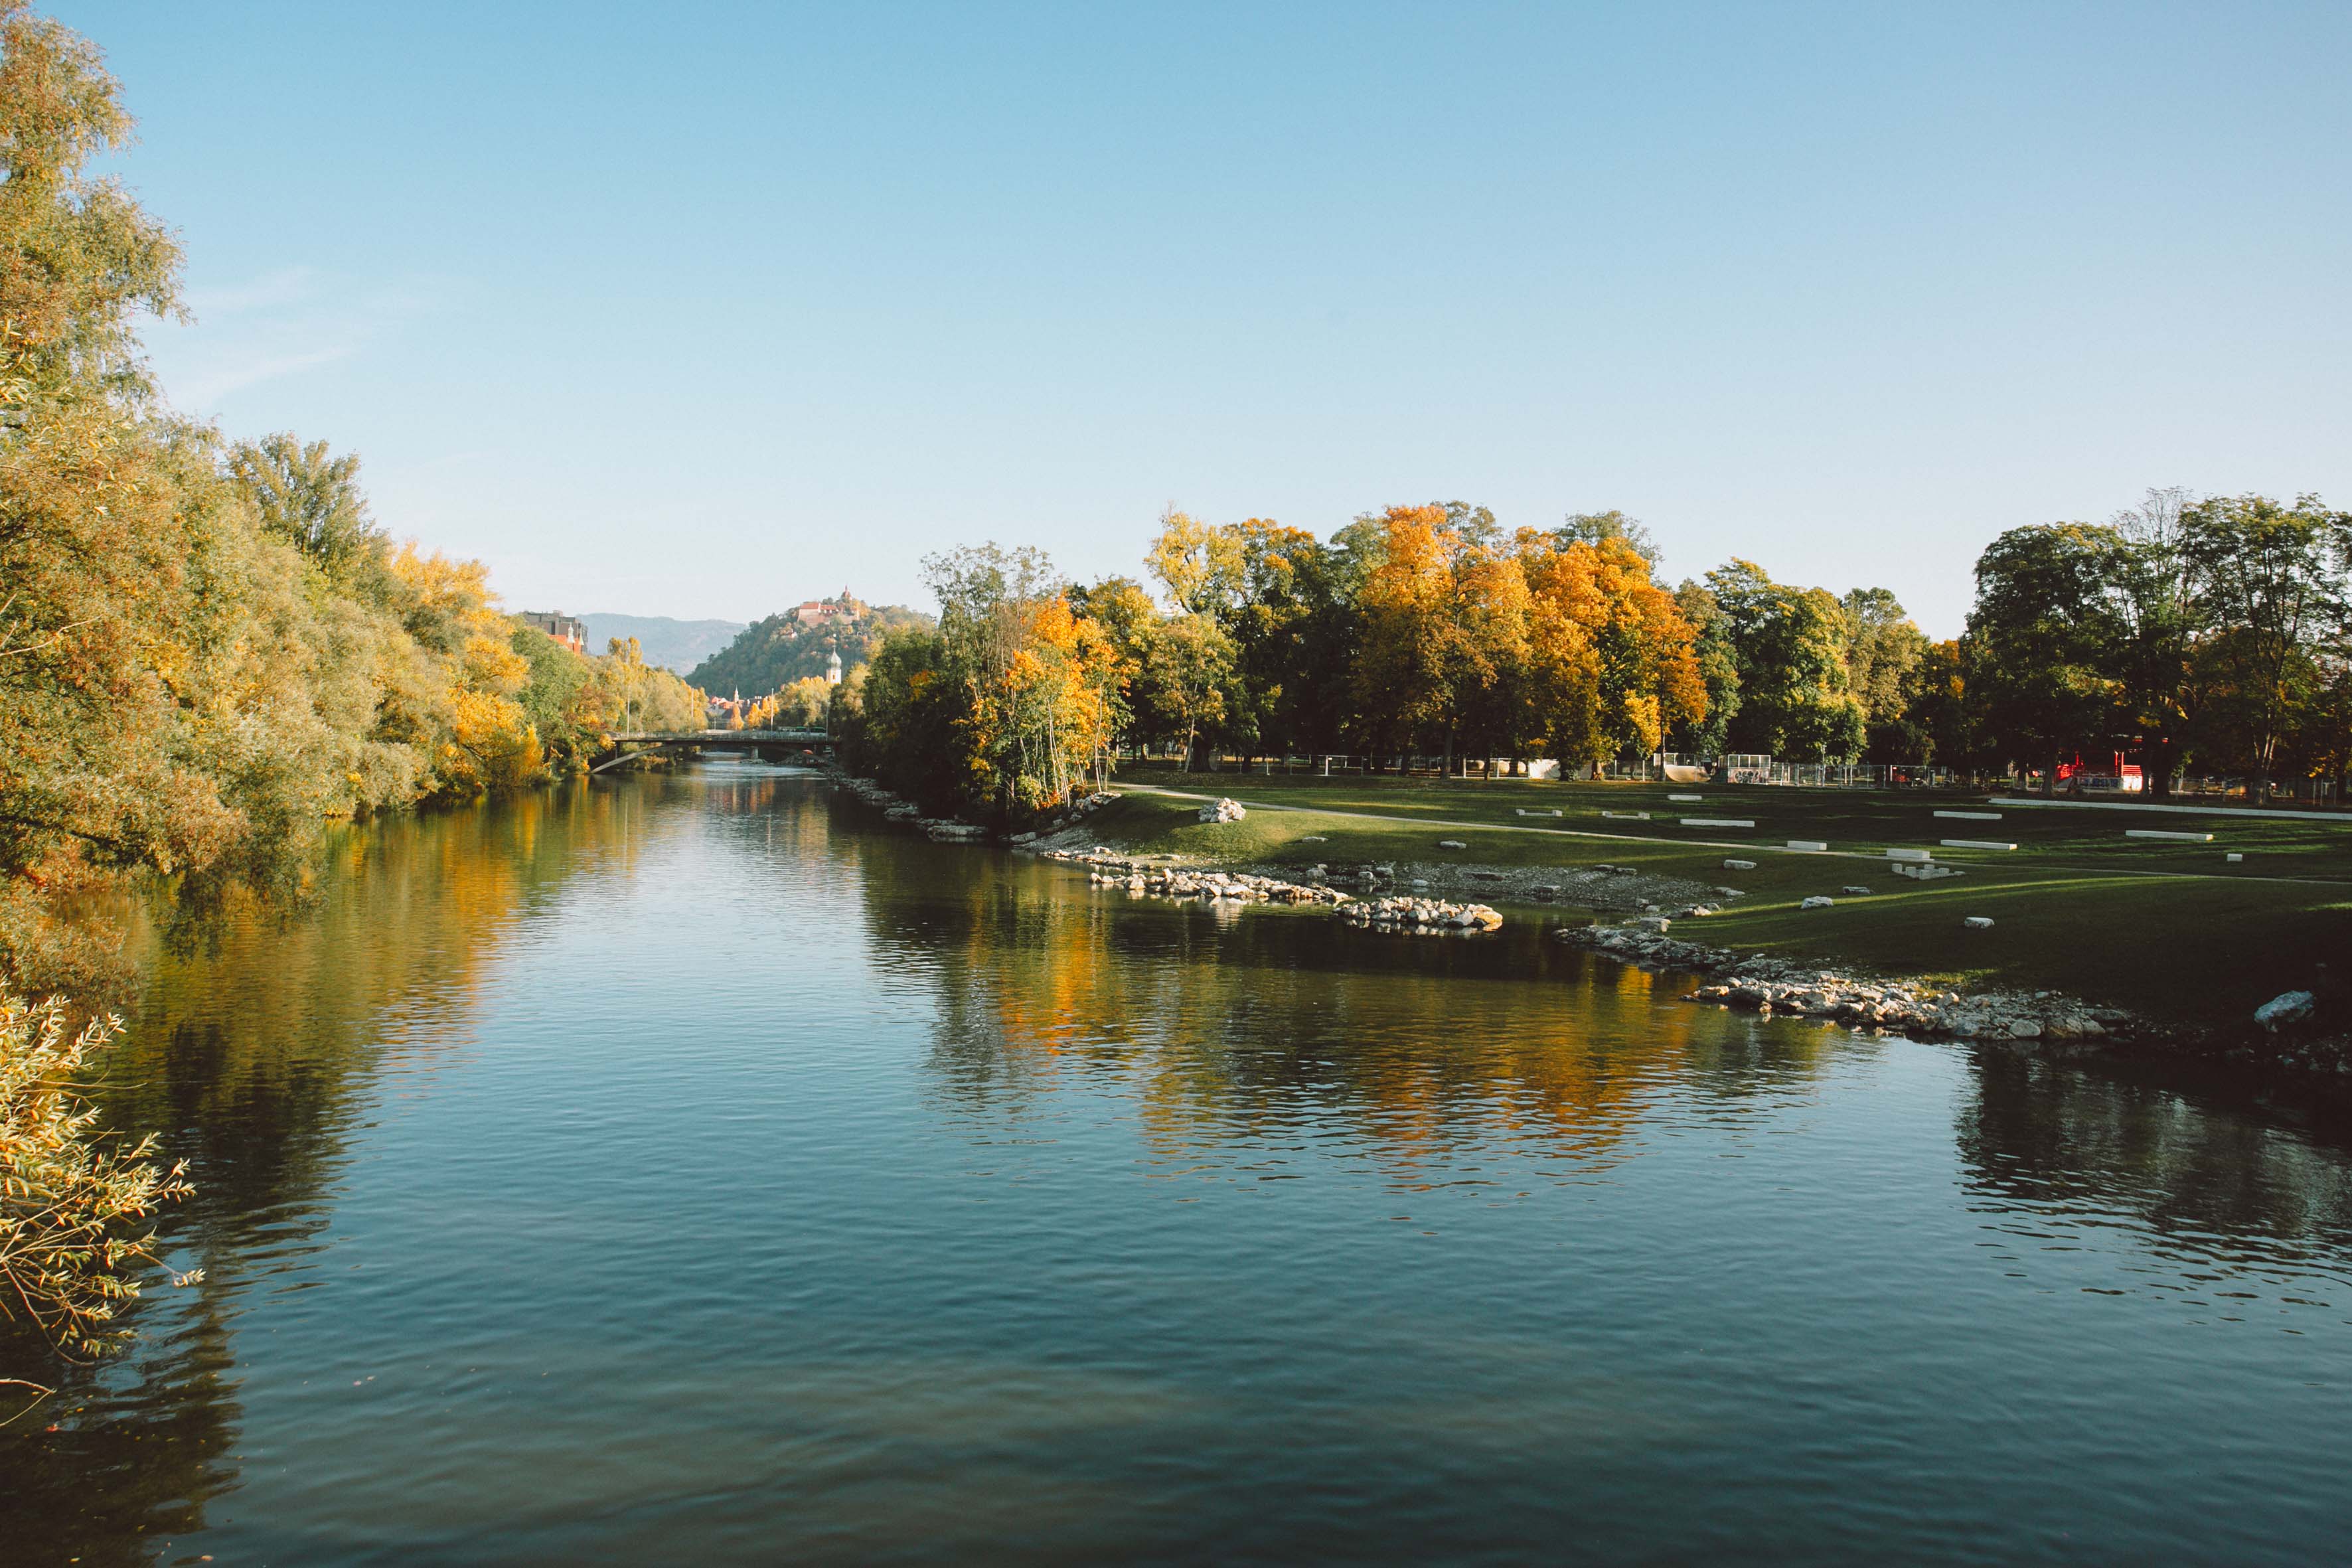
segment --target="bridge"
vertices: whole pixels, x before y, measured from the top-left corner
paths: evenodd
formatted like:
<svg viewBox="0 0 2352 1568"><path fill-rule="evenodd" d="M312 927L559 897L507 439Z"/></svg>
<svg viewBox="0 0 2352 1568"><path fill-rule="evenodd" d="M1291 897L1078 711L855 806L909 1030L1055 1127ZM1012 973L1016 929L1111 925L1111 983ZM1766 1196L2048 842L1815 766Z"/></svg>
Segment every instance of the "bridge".
<svg viewBox="0 0 2352 1568"><path fill-rule="evenodd" d="M597 773L652 750L667 750L748 752L760 758L780 757L834 749L835 739L824 731L791 729L772 730L744 729L672 732L629 731L612 734L589 771Z"/></svg>

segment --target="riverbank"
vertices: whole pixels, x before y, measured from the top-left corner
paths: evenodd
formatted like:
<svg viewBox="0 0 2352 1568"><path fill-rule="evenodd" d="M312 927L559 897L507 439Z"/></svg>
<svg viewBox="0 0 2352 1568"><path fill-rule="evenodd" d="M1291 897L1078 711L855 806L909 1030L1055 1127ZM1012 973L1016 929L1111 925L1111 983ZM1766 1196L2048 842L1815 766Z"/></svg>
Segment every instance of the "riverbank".
<svg viewBox="0 0 2352 1568"><path fill-rule="evenodd" d="M1391 864L1436 894L1641 916L1712 902L1715 912L1677 921L1676 942L1696 931L1709 973L1764 962L1818 990L1820 976L1986 1004L1963 1020L2093 1019L2106 1037L2334 1072L2345 1058L2324 1022L2270 1033L2252 1023L2253 1009L2287 992L2325 988L2323 963L2352 950L2352 822L2168 816L2166 830L2213 838L2127 837L2139 820L2112 813L2014 809L1964 796L1744 787L1147 775L1122 778L1120 798L1086 823L1092 842L1277 876L1325 865ZM1921 851L1958 874L1916 881L1892 870L1888 849ZM1250 808L1240 822L1201 823L1199 802L1224 795Z"/></svg>

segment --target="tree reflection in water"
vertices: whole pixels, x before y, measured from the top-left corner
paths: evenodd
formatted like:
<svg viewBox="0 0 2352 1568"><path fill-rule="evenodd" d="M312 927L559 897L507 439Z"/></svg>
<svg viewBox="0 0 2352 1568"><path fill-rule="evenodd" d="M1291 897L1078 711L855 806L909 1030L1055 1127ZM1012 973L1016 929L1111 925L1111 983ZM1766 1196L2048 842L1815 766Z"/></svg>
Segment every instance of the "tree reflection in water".
<svg viewBox="0 0 2352 1568"><path fill-rule="evenodd" d="M735 887L824 885L832 918L865 924L838 937L781 893L740 949L795 963L795 943L839 941L836 967L879 1016L902 1005L920 1020L911 1049L866 1081L912 1068L913 1093L972 1143L1058 1133L1073 1109L1129 1116L1141 1143L1104 1143L1152 1179L1248 1182L1296 1173L1306 1144L1392 1190L1486 1184L1503 1198L1542 1184L1617 1181L1669 1136L1700 1160L1799 1111L1879 1117L1899 1051L1933 1050L1935 1093L1958 1097L1958 1170L2000 1251L2085 1270L2084 1289L2142 1288L2201 1310L2219 1279L2277 1281L2215 1288L2328 1300L2352 1242L2352 1182L2341 1155L2262 1119L2004 1050L1974 1053L1958 1082L1948 1047L1893 1047L1841 1030L1659 1004L1685 984L1570 950L1522 918L1492 941L1385 938L1302 911L1176 907L1097 889L1059 866L926 842L798 777L714 768L696 775L601 784L499 807L356 826L336 836L316 901L295 912L237 909L197 953L150 954L152 981L101 1095L113 1126L154 1129L193 1163L198 1195L166 1220L170 1264L207 1270L201 1287L153 1289L136 1310L142 1337L126 1360L51 1373L61 1394L0 1434L0 1559L131 1564L236 1510L247 1426L275 1420L268 1339L248 1317L275 1294L320 1284L339 1191L363 1181L364 1127L476 1050L468 1025L489 998L546 984L530 963L505 963L568 879L594 870L622 897L642 854L677 824L701 820ZM1937 1098L1895 1154L1948 1194L1948 1098ZM728 1058L749 1083L781 1083L807 1056ZM764 1001L757 968L726 974L740 1025ZM728 905L686 937L744 934ZM939 1149L938 1116L889 1129ZM665 974L659 1001L691 1000L691 983ZM1661 1213L1682 1191L1657 1180Z"/></svg>
<svg viewBox="0 0 2352 1568"><path fill-rule="evenodd" d="M1988 1047L1970 1052L1975 1095L1959 1118L1955 1136L1970 1191L1984 1198L1991 1226L2028 1248L2053 1252L2098 1247L2120 1226L2128 1228L2139 1256L2124 1266L2137 1289L2193 1297L2222 1280L2352 1290L2352 1168L2341 1152L2251 1115L2199 1102L2163 1084L2105 1076L2011 1047Z"/></svg>
<svg viewBox="0 0 2352 1568"><path fill-rule="evenodd" d="M173 1270L205 1269L203 1283L181 1289L152 1280L130 1318L140 1335L123 1359L96 1366L62 1365L20 1338L0 1347L0 1356L59 1391L0 1431L0 1539L11 1562L139 1563L203 1522L208 1503L237 1486L236 1322L249 1291L297 1289L323 1241L352 1131L374 1110L386 1080L431 1072L488 964L519 922L585 862L625 863L636 851L657 791L579 787L486 807L342 827L322 847L318 896L296 910L235 905L194 952L174 952L151 938L144 957L148 980L97 1094L109 1127L160 1131L165 1158L189 1160L195 1195L163 1218L164 1258Z"/></svg>
<svg viewBox="0 0 2352 1568"><path fill-rule="evenodd" d="M1218 1151L1346 1125L1395 1184L1511 1180L1514 1173L1461 1169L1466 1151L1487 1162L1499 1142L1556 1176L1591 1177L1637 1151L1639 1127L1671 1100L1687 1115L1693 1097L1731 1114L1753 1097L1800 1093L1832 1051L1871 1048L1853 1036L1812 1029L1757 1029L1711 1010L1657 1005L1685 983L1590 958L1525 921L1492 939L1403 938L1354 930L1315 912L1257 908L1243 913L1130 900L1052 865L971 854L970 873L940 886L932 846L871 843L868 916L877 948L929 980L939 1000L934 1068L946 1091L971 1109L997 1115L1105 1073L1139 1078L1144 1134L1163 1164L1189 1169Z"/></svg>

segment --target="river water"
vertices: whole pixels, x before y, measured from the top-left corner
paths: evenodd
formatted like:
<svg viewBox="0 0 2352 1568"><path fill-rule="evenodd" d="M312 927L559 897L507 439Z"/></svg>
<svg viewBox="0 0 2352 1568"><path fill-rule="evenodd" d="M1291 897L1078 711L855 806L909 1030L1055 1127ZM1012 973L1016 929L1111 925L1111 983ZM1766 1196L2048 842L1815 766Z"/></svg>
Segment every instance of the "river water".
<svg viewBox="0 0 2352 1568"><path fill-rule="evenodd" d="M695 770L348 832L310 908L229 921L205 951L163 955L104 1094L117 1123L160 1127L201 1188L170 1221L171 1262L204 1282L149 1292L134 1352L0 1431L0 1559L11 1563L1427 1561L2318 1562L2352 1542L2352 1159L2342 1142L2168 1088L2036 1061L1676 1004L1680 984L1576 952L1522 919L1491 940L1384 938L1304 911L1175 907L1095 890L1066 868L912 837L809 774L717 761Z"/></svg>

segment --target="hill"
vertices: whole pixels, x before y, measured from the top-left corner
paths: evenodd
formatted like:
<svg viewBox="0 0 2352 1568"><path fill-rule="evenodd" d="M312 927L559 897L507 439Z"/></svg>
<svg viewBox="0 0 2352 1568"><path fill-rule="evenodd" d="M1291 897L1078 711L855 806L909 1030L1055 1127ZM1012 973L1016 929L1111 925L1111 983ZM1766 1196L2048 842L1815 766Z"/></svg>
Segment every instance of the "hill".
<svg viewBox="0 0 2352 1568"><path fill-rule="evenodd" d="M713 696L740 692L747 699L774 693L795 679L824 674L828 657L837 647L845 669L868 661L885 636L902 628L929 628L934 618L905 606L869 606L845 593L835 599L809 602L745 627L730 645L698 666L688 679Z"/></svg>
<svg viewBox="0 0 2352 1568"><path fill-rule="evenodd" d="M683 674L724 647L744 628L743 624L720 620L679 620L669 617L599 613L582 616L589 653L603 655L609 638L636 637L645 663Z"/></svg>

